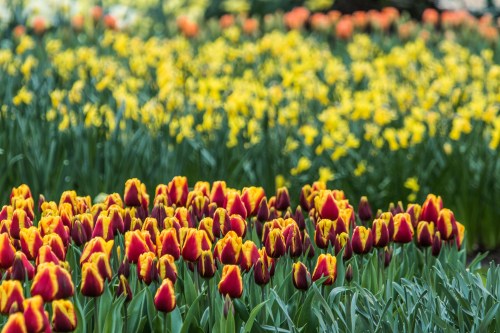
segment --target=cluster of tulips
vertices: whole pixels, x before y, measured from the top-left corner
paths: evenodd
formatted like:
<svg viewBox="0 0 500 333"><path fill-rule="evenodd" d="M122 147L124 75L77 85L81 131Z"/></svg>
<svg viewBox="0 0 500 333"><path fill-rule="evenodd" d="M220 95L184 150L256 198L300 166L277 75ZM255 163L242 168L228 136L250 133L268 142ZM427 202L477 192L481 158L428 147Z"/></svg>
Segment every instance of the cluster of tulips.
<svg viewBox="0 0 500 333"><path fill-rule="evenodd" d="M113 286L116 296L123 296L126 302L132 300L133 293L128 281L132 270L136 268L139 283L155 286L154 307L161 312L168 313L175 309L177 297L174 287L180 270L184 264L197 278L210 279L222 268L217 290L226 298L240 298L244 291L242 274L252 274L256 284L262 286L269 283L281 258L288 256L292 261L292 282L297 289L306 291L314 280L327 285L333 284L337 276L337 255L341 255L347 265L354 254L363 255L375 248L384 249L386 266L390 264L393 243L407 243L415 241L421 249L432 247L432 255L438 255L443 242L460 248L464 237L464 228L444 206L441 198L430 194L422 206L410 203L405 211L401 203L390 207L388 212L376 212L374 220L367 198L363 197L356 212L341 190L327 190L324 183L318 182L303 187L300 194L300 205L293 211L287 187L279 188L275 196L267 198L262 188L250 187L239 190L227 188L225 181L199 182L189 191L187 177L176 176L169 184L156 186L152 211L145 185L135 178L126 181L123 199L118 193L108 194L102 202L92 204L90 196L81 197L74 191L64 191L58 203L46 200L41 194L38 204L40 218L36 220L34 199L28 186L22 185L12 190L9 205L5 205L0 212L0 268L3 273L0 288L0 314L9 316L1 332L63 332L75 330L78 324L74 304L71 299L78 291L86 298L96 298L102 295L107 287ZM80 249L79 267L71 267L66 259L69 247ZM76 269L81 269L81 280L75 281L72 275ZM308 264L315 257L316 261L313 272L309 273ZM346 278L352 277L352 268L349 263ZM315 230L312 239L307 230Z"/></svg>

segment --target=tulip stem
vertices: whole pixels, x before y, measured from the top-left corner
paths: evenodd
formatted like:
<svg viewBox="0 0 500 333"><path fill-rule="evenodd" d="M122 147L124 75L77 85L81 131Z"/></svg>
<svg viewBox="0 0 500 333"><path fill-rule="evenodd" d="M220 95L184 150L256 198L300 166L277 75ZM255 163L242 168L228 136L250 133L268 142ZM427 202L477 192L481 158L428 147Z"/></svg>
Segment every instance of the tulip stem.
<svg viewBox="0 0 500 333"><path fill-rule="evenodd" d="M128 332L127 324L128 320L128 313L127 304L125 301L124 308L124 331L125 333Z"/></svg>
<svg viewBox="0 0 500 333"><path fill-rule="evenodd" d="M209 311L209 325L208 332L211 332L213 327L213 323L212 308L212 302L211 291L210 280L207 280L207 287L208 285L207 292L208 301Z"/></svg>
<svg viewBox="0 0 500 333"><path fill-rule="evenodd" d="M99 333L100 331L100 329L98 323L98 318L99 314L98 309L98 297L94 297L94 302L95 306L94 311L94 331L95 333Z"/></svg>
<svg viewBox="0 0 500 333"><path fill-rule="evenodd" d="M194 271L194 281L197 294L199 291L198 271L197 266L197 262L195 262L193 266L194 266L193 273Z"/></svg>

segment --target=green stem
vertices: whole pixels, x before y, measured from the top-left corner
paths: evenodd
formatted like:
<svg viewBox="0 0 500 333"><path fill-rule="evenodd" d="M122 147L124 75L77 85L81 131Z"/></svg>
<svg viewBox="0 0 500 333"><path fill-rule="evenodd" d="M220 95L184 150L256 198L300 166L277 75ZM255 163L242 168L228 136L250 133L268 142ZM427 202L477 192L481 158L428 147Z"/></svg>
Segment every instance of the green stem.
<svg viewBox="0 0 500 333"><path fill-rule="evenodd" d="M128 320L128 311L127 304L125 301L124 308L124 331L125 333L128 332L128 326L127 328Z"/></svg>
<svg viewBox="0 0 500 333"><path fill-rule="evenodd" d="M95 306L94 311L94 332L96 333L100 333L100 329L98 321L99 314L98 307L98 297L94 297L94 302Z"/></svg>
<svg viewBox="0 0 500 333"><path fill-rule="evenodd" d="M212 309L213 311L212 303L211 290L210 281L208 278L207 283L207 295L208 299L209 315L209 325L208 332L211 332L213 327L213 320Z"/></svg>

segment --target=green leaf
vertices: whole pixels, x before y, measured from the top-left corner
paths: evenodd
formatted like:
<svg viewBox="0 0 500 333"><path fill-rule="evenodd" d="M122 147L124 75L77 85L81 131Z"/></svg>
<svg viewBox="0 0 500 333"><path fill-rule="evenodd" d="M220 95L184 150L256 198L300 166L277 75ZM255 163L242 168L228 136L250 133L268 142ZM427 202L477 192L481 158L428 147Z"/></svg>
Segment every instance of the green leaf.
<svg viewBox="0 0 500 333"><path fill-rule="evenodd" d="M133 298L128 305L128 325L127 329L128 333L132 333L140 331L139 329L139 325L142 315L142 308L144 301L146 291L144 287L138 294L136 294Z"/></svg>
<svg viewBox="0 0 500 333"><path fill-rule="evenodd" d="M267 300L263 302L254 307L250 313L250 314L244 328L244 332L249 333L247 332L251 332L253 326L256 318L259 312L262 308L268 301Z"/></svg>
<svg viewBox="0 0 500 333"><path fill-rule="evenodd" d="M194 301L189 308L189 309L185 317L185 318L184 322L182 326L181 333L184 333L189 332L190 326L194 319L195 321L196 313L198 308L198 304L203 297L204 297L204 293L200 293L195 299Z"/></svg>
<svg viewBox="0 0 500 333"><path fill-rule="evenodd" d="M488 328L490 324L495 317L496 316L495 320L500 321L500 317L499 319L500 313L499 309L500 307L500 303L497 302L493 307L489 309L489 310L482 320L478 330L478 332L485 332L489 331Z"/></svg>

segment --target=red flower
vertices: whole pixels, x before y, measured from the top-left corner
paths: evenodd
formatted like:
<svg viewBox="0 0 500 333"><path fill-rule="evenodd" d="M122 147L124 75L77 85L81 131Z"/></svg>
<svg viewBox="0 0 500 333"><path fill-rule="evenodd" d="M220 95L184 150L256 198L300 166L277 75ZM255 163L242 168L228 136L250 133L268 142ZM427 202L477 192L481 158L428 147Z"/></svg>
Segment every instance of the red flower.
<svg viewBox="0 0 500 333"><path fill-rule="evenodd" d="M227 265L223 267L222 277L218 285L219 292L224 296L228 295L232 298L238 298L242 296L243 290L243 284L240 270L239 266L233 265Z"/></svg>

